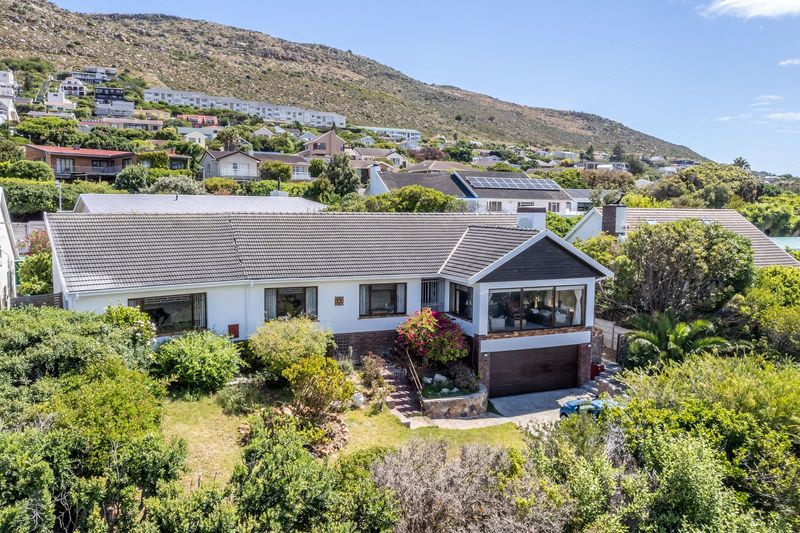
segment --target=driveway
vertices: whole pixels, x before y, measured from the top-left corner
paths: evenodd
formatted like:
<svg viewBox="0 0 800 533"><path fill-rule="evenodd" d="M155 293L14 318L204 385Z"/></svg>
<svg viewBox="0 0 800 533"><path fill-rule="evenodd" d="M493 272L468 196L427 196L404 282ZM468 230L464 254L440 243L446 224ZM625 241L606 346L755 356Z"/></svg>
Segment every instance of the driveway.
<svg viewBox="0 0 800 533"><path fill-rule="evenodd" d="M531 422L550 422L559 420L559 410L567 401L575 399L591 399L592 395L583 389L577 388L565 389L494 398L490 400L496 411L506 418L522 426L526 426Z"/></svg>

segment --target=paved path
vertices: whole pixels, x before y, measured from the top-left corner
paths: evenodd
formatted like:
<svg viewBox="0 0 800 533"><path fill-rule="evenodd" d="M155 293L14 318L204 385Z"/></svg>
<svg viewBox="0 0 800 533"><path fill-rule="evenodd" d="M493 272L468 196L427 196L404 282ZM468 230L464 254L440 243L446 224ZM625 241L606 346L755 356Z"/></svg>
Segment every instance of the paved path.
<svg viewBox="0 0 800 533"><path fill-rule="evenodd" d="M479 417L467 419L432 419L425 417L412 417L412 428L430 426L434 426L444 429L469 429L487 427L512 422L524 428L531 423L543 423L557 421L559 417L559 409L566 402L573 399L582 398L590 399L592 397L586 390L578 388L567 389L495 398L490 400L500 415L493 413L487 413Z"/></svg>

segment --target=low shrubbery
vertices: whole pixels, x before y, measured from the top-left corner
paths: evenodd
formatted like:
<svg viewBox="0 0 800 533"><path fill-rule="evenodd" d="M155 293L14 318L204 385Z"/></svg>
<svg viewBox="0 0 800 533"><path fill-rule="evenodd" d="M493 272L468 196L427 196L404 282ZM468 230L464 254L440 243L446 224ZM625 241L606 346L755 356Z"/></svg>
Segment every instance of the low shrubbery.
<svg viewBox="0 0 800 533"><path fill-rule="evenodd" d="M205 189L209 194L224 195L232 195L238 193L242 187L234 180L230 178L215 177L206 179L203 182Z"/></svg>
<svg viewBox="0 0 800 533"><path fill-rule="evenodd" d="M227 338L208 331L193 331L172 339L161 345L155 355L154 369L157 374L169 378L176 388L191 393L201 393L218 391L234 376L241 365L237 347Z"/></svg>
<svg viewBox="0 0 800 533"><path fill-rule="evenodd" d="M205 194L205 189L202 183L191 177L185 176L165 176L157 179L146 191L149 194L170 194L193 195L198 195Z"/></svg>
<svg viewBox="0 0 800 533"><path fill-rule="evenodd" d="M328 330L324 329L315 321L306 317L295 317L297 318L272 320L264 323L249 340L249 347L253 354L263 363L266 370L277 376L281 376L289 366L304 358L314 356L322 356L328 353L334 346L332 333Z"/></svg>
<svg viewBox="0 0 800 533"><path fill-rule="evenodd" d="M54 181L38 181L15 178L0 178L0 186L4 189L9 210L14 216L23 216L46 212L55 212L58 208L58 189ZM99 183L77 180L74 182L62 184L62 209L67 210L73 210L79 194L86 193L110 194L122 192L112 188L108 183Z"/></svg>
<svg viewBox="0 0 800 533"><path fill-rule="evenodd" d="M347 406L354 392L354 387L333 359L320 355L314 355L300 360L285 369L282 374L288 380L293 396L292 411L300 417L313 423L320 423L336 406Z"/></svg>
<svg viewBox="0 0 800 533"><path fill-rule="evenodd" d="M55 180L55 174L51 167L43 161L18 160L9 162L0 162L0 178L16 178L43 182Z"/></svg>
<svg viewBox="0 0 800 533"><path fill-rule="evenodd" d="M51 252L49 250L26 256L23 261L19 264L18 271L19 278L18 293L21 295L34 295L47 294L53 292L52 267L52 259Z"/></svg>

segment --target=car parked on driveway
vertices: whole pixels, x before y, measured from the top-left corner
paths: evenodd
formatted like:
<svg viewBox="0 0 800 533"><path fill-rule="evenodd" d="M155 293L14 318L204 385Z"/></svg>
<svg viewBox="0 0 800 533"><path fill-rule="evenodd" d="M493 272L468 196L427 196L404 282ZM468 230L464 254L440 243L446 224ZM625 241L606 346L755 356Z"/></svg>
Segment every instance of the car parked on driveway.
<svg viewBox="0 0 800 533"><path fill-rule="evenodd" d="M593 400L581 399L567 401L560 409L559 414L560 418L565 418L574 414L590 414L593 416L598 417L600 412L604 409L618 404L612 400L607 400L595 399Z"/></svg>

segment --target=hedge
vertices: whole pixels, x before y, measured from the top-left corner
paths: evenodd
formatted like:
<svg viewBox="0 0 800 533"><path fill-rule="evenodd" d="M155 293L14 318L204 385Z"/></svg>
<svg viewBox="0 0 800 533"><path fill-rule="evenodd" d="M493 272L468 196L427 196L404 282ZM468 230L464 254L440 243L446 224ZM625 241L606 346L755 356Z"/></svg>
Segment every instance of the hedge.
<svg viewBox="0 0 800 533"><path fill-rule="evenodd" d="M58 208L58 190L54 181L47 182L22 179L18 178L0 178L0 186L4 189L9 210L13 214L18 216L44 212L55 212ZM79 195L85 193L101 193L108 194L121 192L114 189L108 183L98 183L79 180L73 183L63 183L62 188L62 209L67 210L73 209Z"/></svg>

